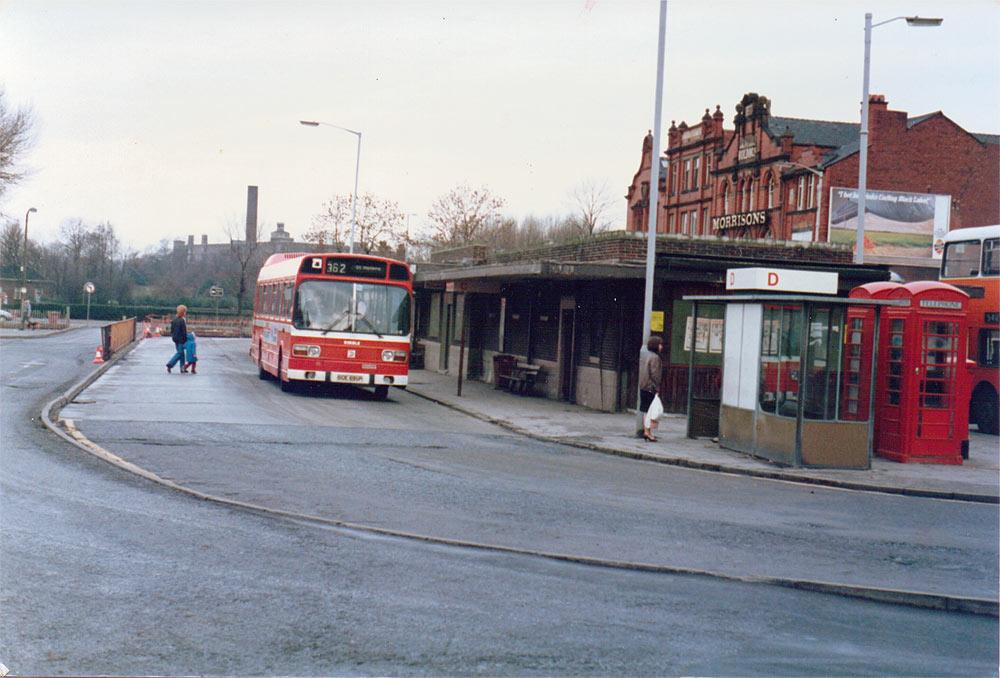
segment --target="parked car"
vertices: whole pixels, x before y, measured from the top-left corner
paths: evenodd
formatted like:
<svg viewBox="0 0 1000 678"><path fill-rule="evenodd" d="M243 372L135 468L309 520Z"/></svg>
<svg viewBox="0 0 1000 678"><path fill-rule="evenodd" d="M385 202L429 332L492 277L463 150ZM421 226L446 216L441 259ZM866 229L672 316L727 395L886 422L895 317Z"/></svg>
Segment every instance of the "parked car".
<svg viewBox="0 0 1000 678"><path fill-rule="evenodd" d="M5 310L0 309L0 320L13 320L13 317L11 313Z"/></svg>

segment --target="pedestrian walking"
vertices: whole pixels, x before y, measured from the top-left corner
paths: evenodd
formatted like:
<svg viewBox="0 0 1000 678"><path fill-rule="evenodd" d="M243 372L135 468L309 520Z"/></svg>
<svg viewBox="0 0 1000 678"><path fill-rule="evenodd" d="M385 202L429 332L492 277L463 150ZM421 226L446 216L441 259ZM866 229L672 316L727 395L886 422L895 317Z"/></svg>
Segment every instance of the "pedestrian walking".
<svg viewBox="0 0 1000 678"><path fill-rule="evenodd" d="M648 441L654 441L658 440L653 433L658 425L658 421L663 411L662 402L659 397L662 379L662 362L661 355L663 347L663 341L660 336L652 335L647 342L646 349L641 353L639 371L640 411L644 413L643 422L643 437Z"/></svg>
<svg viewBox="0 0 1000 678"><path fill-rule="evenodd" d="M176 314L170 325L171 333L171 338L175 345L175 352L166 365L169 374L172 370L173 366L180 361L182 372L185 366L185 358L184 351L187 340L186 315L187 307L182 304L177 306Z"/></svg>
<svg viewBox="0 0 1000 678"><path fill-rule="evenodd" d="M188 368L192 374L196 374L197 363L198 361L196 349L196 339L194 331L187 331L187 340L184 347L185 353L186 365L181 367L181 372L187 372Z"/></svg>

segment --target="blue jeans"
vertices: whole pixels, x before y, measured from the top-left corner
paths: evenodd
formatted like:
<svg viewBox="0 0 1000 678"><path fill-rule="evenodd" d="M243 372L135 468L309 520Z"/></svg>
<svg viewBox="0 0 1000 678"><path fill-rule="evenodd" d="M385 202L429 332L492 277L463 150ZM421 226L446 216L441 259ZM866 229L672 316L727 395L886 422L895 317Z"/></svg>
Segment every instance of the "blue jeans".
<svg viewBox="0 0 1000 678"><path fill-rule="evenodd" d="M175 343L176 351L167 364L167 368L172 368L179 361L183 367L185 363L184 351L185 345L184 343Z"/></svg>

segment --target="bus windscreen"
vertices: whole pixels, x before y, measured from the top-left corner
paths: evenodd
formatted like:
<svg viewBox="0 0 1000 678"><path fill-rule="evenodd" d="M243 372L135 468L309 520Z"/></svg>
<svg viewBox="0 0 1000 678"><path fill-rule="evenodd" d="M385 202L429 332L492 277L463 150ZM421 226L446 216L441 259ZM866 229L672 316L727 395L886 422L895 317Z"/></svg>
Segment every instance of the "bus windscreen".
<svg viewBox="0 0 1000 678"><path fill-rule="evenodd" d="M294 327L301 329L399 336L409 334L410 314L410 296L405 288L397 286L312 279L301 282L297 291L293 319Z"/></svg>

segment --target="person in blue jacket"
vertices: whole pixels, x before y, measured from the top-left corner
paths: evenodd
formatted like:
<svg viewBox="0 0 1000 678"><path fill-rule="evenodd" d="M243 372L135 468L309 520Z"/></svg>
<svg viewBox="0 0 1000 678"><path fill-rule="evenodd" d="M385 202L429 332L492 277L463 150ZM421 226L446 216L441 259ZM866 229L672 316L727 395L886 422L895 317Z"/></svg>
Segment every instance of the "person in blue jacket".
<svg viewBox="0 0 1000 678"><path fill-rule="evenodd" d="M187 338L184 345L184 349L186 364L180 368L182 372L187 372L189 369L192 374L197 374L196 370L198 358L196 352L196 340L195 333L189 330L187 333Z"/></svg>

